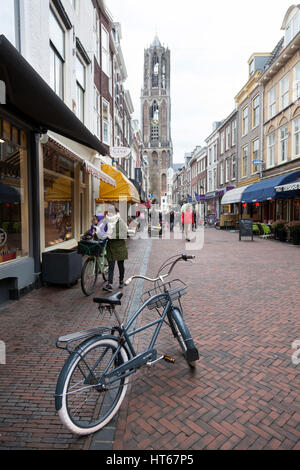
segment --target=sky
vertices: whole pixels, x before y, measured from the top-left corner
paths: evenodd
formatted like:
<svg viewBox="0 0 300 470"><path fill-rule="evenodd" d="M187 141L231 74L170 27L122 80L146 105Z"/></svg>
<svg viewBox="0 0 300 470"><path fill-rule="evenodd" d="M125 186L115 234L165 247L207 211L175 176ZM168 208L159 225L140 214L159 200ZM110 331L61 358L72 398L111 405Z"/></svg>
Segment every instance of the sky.
<svg viewBox="0 0 300 470"><path fill-rule="evenodd" d="M205 139L211 134L213 122L225 119L235 108L234 98L248 80L248 60L254 52L271 52L284 34L281 28L286 11L293 3L289 0L253 0L248 2L239 0L218 0L212 1L192 0L104 0L115 21L121 23L122 35L121 46L128 75L124 87L129 90L134 107L133 119L138 119L141 127L140 104L141 89L143 82L143 71L144 49L149 47L157 33L161 43L170 49L171 55L171 133L173 145L173 162L184 162L184 154L193 151L196 146L205 144Z"/></svg>

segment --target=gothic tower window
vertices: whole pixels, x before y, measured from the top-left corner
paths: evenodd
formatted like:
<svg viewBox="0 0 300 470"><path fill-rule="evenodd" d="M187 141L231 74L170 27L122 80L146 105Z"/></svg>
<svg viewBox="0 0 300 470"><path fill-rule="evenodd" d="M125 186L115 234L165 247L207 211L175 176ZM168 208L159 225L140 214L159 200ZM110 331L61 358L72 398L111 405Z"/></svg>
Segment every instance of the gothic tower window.
<svg viewBox="0 0 300 470"><path fill-rule="evenodd" d="M152 86L153 88L157 88L158 87L159 73L159 61L158 57L156 53L153 54L152 63Z"/></svg>
<svg viewBox="0 0 300 470"><path fill-rule="evenodd" d="M151 139L152 141L156 141L159 140L159 112L158 103L155 101L154 101L151 107Z"/></svg>
<svg viewBox="0 0 300 470"><path fill-rule="evenodd" d="M165 169L167 168L167 155L166 151L162 151L162 168Z"/></svg>
<svg viewBox="0 0 300 470"><path fill-rule="evenodd" d="M158 165L158 156L157 152L153 151L155 152L152 152L152 165L157 167Z"/></svg>
<svg viewBox="0 0 300 470"><path fill-rule="evenodd" d="M162 58L162 88L166 88L166 60L164 55Z"/></svg>

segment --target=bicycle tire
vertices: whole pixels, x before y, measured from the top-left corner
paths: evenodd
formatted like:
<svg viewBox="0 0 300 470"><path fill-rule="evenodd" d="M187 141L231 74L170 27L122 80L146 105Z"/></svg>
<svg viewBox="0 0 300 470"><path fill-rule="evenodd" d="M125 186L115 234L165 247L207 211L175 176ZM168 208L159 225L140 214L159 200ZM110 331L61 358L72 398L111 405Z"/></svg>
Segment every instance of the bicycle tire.
<svg viewBox="0 0 300 470"><path fill-rule="evenodd" d="M128 378L121 375L117 381L113 383L111 388L104 390L96 386L95 379L86 365L87 363L99 379L101 376L101 367L106 368L113 356L119 346L117 339L109 336L105 337L101 336L97 336L87 340L77 347L68 359L62 369L57 383L55 401L55 406L61 421L71 432L77 435L86 435L91 434L101 429L110 422L117 412L121 405L126 393L128 384ZM124 347L121 347L120 351L108 370L110 371L118 365L128 361L128 355ZM79 387L77 391L73 388ZM91 366L96 367L93 370Z"/></svg>
<svg viewBox="0 0 300 470"><path fill-rule="evenodd" d="M190 367L194 368L198 359L199 359L199 354L197 349L192 338L188 328L185 323L182 316L181 311L177 308L173 308L169 317L170 325L173 335L178 342L181 348L185 358L190 366Z"/></svg>
<svg viewBox="0 0 300 470"><path fill-rule="evenodd" d="M95 290L97 281L98 273L97 269L95 269L95 259L90 257L85 261L85 262L82 268L81 275L81 286L83 293L87 296L91 295Z"/></svg>

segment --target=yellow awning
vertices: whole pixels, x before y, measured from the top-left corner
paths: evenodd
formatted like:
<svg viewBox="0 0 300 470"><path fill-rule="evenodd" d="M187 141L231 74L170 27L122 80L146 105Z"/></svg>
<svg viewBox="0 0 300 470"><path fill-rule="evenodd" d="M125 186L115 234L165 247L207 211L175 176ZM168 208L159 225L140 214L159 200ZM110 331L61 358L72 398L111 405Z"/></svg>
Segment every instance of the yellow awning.
<svg viewBox="0 0 300 470"><path fill-rule="evenodd" d="M101 170L109 176L114 179L116 183L115 187L105 182L101 181L99 187L99 199L96 200L96 203L109 202L117 202L120 200L125 200L129 203L139 203L140 201L139 195L137 190L135 187L123 173L112 166L107 164L101 164Z"/></svg>

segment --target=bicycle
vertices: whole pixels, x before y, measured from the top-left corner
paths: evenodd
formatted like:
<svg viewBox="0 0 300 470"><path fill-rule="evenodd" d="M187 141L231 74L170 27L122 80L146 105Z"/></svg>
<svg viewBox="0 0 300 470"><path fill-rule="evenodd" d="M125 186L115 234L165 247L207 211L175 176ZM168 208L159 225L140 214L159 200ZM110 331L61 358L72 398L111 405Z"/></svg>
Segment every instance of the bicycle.
<svg viewBox="0 0 300 470"><path fill-rule="evenodd" d="M97 241L90 238L88 239L82 238L78 244L78 248L77 251L84 256L87 255L88 257L85 261L82 267L81 274L81 287L83 292L86 296L90 296L95 290L98 276L99 273L101 273L104 281L107 281L108 265L106 254L106 240Z"/></svg>
<svg viewBox="0 0 300 470"><path fill-rule="evenodd" d="M170 327L174 337L178 341L186 360L191 367L195 367L199 354L183 318L180 297L186 293L187 287L185 283L177 278L165 283L165 279L172 271L177 262L181 260L187 261L195 257L183 254L167 264L174 256L165 261L159 270L157 277L153 279L140 275L133 276L124 283L128 285L133 279L140 278L154 283L154 289L145 292L142 296L142 305L133 313L124 327L114 306L121 305L122 291L109 297L92 299L98 306L100 313L107 310L115 315L118 325L113 327L98 327L57 338L56 347L69 351L69 356L60 373L57 383L55 395L55 406L62 423L73 433L79 435L91 434L99 430L109 423L119 409L127 391L129 377L144 365L149 367L163 359L173 363L174 359L166 355L158 356L155 348L155 344L163 323L167 323ZM156 326L148 347L142 353L137 353L130 337L153 326ZM159 318L150 322L143 326L136 328L135 324L138 317L145 308L156 309L159 314ZM165 275L160 274L162 270L171 265L169 272ZM172 303L175 299L179 301L180 308ZM80 341L79 345L73 349L71 344ZM133 330L129 331L132 326Z"/></svg>

